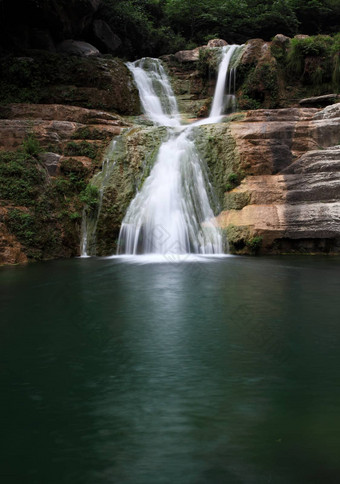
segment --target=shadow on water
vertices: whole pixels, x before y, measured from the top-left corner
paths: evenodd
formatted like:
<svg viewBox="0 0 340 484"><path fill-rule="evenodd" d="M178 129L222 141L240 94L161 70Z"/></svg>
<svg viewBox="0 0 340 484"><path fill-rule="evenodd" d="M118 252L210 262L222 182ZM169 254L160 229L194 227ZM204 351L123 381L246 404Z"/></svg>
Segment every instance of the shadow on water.
<svg viewBox="0 0 340 484"><path fill-rule="evenodd" d="M124 483L128 484L179 483L309 483L339 482L340 421L339 350L340 329L338 324L339 260L323 258L251 258L229 257L168 263L128 263L122 259L81 259L5 269L0 270L1 343L1 425L3 440L1 476L5 483Z"/></svg>

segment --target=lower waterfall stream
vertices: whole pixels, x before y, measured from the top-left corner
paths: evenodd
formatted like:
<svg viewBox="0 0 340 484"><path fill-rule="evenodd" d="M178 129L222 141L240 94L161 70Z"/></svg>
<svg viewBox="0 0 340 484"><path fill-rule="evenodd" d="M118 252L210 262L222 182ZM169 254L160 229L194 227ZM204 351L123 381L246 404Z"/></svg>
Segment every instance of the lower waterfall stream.
<svg viewBox="0 0 340 484"><path fill-rule="evenodd" d="M236 106L232 90L235 80L235 69L231 70L228 78L231 60L241 46L232 45L222 48L215 92L211 112L208 118L195 122L188 126L181 125L176 99L165 71L159 59L146 58L127 64L134 77L140 96L142 107L147 118L160 127L166 127L167 131L166 139L161 145L153 167L149 175L131 202L123 219L119 236L117 254L124 255L150 254L165 255L205 254L203 255L223 254L223 237L214 219L215 215L210 203L213 193L204 162L201 158L195 146L195 126L220 122L226 108ZM92 242L91 246L95 245L96 221L88 222L85 215L83 222L83 233L81 249L82 256L87 256L92 254L88 246L88 231L91 224ZM100 202L105 186L100 185ZM106 176L100 175L104 184ZM101 207L99 202L98 214Z"/></svg>

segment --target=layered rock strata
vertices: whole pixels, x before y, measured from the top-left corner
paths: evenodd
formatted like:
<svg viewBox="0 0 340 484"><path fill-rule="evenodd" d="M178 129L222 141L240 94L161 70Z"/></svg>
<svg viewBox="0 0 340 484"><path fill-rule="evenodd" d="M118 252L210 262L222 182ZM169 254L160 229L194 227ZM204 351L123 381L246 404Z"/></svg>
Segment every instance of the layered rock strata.
<svg viewBox="0 0 340 484"><path fill-rule="evenodd" d="M229 232L230 241L236 252L242 253L248 251L250 238L262 237L262 252L269 253L298 251L303 252L340 252L340 103L319 111L308 109L262 110L247 113L246 119L231 124L231 131L236 144L236 151L239 158L239 167L245 176L240 185L225 194L224 209L217 218L221 227Z"/></svg>

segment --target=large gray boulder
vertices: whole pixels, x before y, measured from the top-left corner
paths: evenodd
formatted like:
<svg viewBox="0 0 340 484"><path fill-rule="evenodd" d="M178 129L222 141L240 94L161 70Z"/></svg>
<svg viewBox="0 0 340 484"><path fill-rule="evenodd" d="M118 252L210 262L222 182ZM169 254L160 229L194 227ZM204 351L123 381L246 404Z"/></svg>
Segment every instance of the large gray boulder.
<svg viewBox="0 0 340 484"><path fill-rule="evenodd" d="M99 43L99 47L103 46L104 50L110 53L112 53L120 47L122 43L120 38L115 34L113 32L108 24L104 20L100 19L96 19L93 23L92 30L93 28L93 34L95 38Z"/></svg>
<svg viewBox="0 0 340 484"><path fill-rule="evenodd" d="M83 57L88 57L99 56L100 53L98 49L92 45L86 42L81 41L77 41L69 39L60 43L57 47L57 51L61 53Z"/></svg>

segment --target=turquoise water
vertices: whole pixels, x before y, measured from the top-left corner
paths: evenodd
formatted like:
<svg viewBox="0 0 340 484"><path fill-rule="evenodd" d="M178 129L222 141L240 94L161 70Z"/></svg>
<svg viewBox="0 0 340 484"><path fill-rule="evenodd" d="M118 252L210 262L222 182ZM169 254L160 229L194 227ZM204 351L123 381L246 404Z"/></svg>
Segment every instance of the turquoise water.
<svg viewBox="0 0 340 484"><path fill-rule="evenodd" d="M193 262L140 264L119 259L79 259L0 269L1 431L2 441L0 478L3 483L85 484L260 483L340 483L340 320L339 316L340 262L338 258L287 257L269 258L226 257Z"/></svg>

